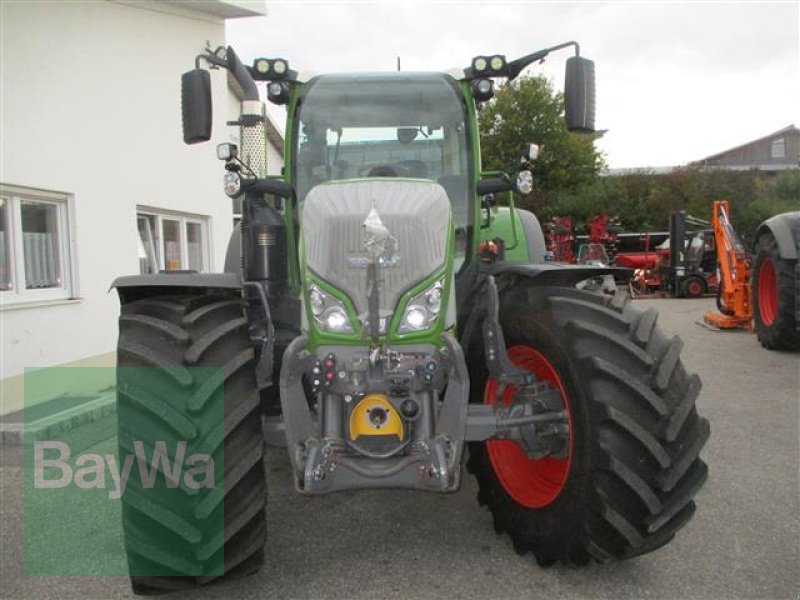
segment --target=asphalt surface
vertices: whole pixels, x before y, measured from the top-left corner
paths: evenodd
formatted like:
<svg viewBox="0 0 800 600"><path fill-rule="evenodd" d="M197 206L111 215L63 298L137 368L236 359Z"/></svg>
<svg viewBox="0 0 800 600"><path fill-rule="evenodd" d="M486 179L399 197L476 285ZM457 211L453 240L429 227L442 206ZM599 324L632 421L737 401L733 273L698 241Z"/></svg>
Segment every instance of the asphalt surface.
<svg viewBox="0 0 800 600"><path fill-rule="evenodd" d="M466 472L461 490L453 495L390 491L350 492L308 499L294 494L285 451L271 450L268 457L270 482L266 563L260 573L241 580L198 591L170 594L170 598L549 598L800 598L800 489L798 484L799 452L800 355L765 351L751 333L707 331L695 323L714 301L702 300L643 300L638 303L660 309L660 324L666 332L679 334L685 343L683 358L688 369L699 372L704 385L697 407L711 421L712 435L703 455L710 468L710 479L697 496L698 514L670 545L650 555L607 566L539 568L531 556L517 556L507 536L495 535L489 513L477 505L475 481ZM132 596L126 577L30 577L22 574L22 470L13 452L5 451L0 472L0 598L112 598ZM78 551L92 539L75 540L70 551Z"/></svg>

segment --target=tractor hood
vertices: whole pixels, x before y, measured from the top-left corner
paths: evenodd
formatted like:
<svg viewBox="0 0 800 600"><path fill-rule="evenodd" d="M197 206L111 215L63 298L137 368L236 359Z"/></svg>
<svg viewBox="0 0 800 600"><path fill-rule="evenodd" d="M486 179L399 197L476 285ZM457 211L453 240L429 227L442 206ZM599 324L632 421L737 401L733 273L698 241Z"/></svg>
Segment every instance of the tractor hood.
<svg viewBox="0 0 800 600"><path fill-rule="evenodd" d="M365 220L378 214L379 220L392 238L391 251L380 263L380 307L382 315L394 313L403 293L435 274L444 274L447 265L448 243L451 226L450 204L445 189L432 181L373 178L321 184L311 189L302 205L302 229L306 267L315 275L347 295L352 302L362 323L368 310L368 288L367 265L370 258L364 244Z"/></svg>

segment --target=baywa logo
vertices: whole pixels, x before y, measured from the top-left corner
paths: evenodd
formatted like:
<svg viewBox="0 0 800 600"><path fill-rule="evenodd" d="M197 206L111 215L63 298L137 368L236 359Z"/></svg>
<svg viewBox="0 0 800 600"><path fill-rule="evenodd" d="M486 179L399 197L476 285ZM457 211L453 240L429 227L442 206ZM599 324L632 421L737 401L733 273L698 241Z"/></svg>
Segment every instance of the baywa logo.
<svg viewBox="0 0 800 600"><path fill-rule="evenodd" d="M177 441L171 464L167 449L167 444L163 441L154 442L152 457L148 460L143 441L133 441L134 453L126 455L120 464L112 453L104 455L89 453L79 455L74 459L75 470L68 462L73 454L67 444L61 441L35 441L34 446L34 489L53 489L64 488L72 484L81 489L109 489L108 498L113 500L120 499L127 486L135 460L143 489L152 489L156 486L157 476L160 470L167 488L177 488L182 481L186 489L214 488L214 460L210 455L199 453L185 457L187 442ZM53 457L53 450L58 454Z"/></svg>

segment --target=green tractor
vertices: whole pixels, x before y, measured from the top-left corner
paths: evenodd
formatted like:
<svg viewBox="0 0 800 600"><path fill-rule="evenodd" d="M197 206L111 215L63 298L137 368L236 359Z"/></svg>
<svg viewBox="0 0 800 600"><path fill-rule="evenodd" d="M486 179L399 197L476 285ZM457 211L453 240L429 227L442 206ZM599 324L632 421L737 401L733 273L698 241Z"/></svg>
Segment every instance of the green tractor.
<svg viewBox="0 0 800 600"><path fill-rule="evenodd" d="M463 464L478 479L478 502L491 510L496 531L509 534L518 553L532 552L539 564L605 562L641 555L667 544L695 513L694 496L708 477L699 454L711 431L694 407L701 383L680 361L682 342L659 331L655 310L638 311L622 294L608 295L585 283L626 271L605 266L561 265L546 261L543 233L534 214L495 202L500 194L531 189L538 147L526 144L512 175L482 172L476 111L493 96L495 81L511 81L529 65L562 48L575 48L566 64L565 119L571 132L594 131L594 66L572 41L510 61L499 55L479 56L457 73L402 72L322 75L303 81L284 59L259 58L246 67L230 47L202 53L182 80L184 142L197 143L211 138L210 68L225 68L241 95L240 145L220 144L225 193L241 205L241 221L231 240L224 274L182 272L120 278L114 283L121 299L118 414L121 453L138 440L168 433L185 442L180 455L203 451L224 465L205 487L181 484L172 499L149 493L132 478L122 498L125 541L134 590L141 593L201 585L259 568L266 540L264 445L286 446L297 493L311 496L344 490L396 488L452 493L459 488ZM287 107L285 166L281 177L266 177L265 109L255 82L266 82L268 100ZM128 373L142 371L153 374L130 382Z"/></svg>

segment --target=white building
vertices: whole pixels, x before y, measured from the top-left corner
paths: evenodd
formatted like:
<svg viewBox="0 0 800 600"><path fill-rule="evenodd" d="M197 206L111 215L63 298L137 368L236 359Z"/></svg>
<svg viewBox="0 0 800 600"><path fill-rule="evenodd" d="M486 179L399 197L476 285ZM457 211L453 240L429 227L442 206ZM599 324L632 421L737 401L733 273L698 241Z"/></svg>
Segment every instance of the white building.
<svg viewBox="0 0 800 600"><path fill-rule="evenodd" d="M119 304L109 286L116 276L165 269L221 271L232 225L232 203L222 192L222 167L215 157L214 144L231 139L224 108L233 106L222 69L211 72L214 101L214 137L210 143L186 147L182 142L180 107L180 74L194 67L194 59L208 44L213 48L224 44L224 19L267 14L264 1L208 0L66 2L62 1L2 2L0 6L0 137L0 351L0 415L22 407L22 374L25 368L60 365L113 366ZM269 173L281 172L280 154L270 151ZM282 146L282 140L272 135L272 143Z"/></svg>

